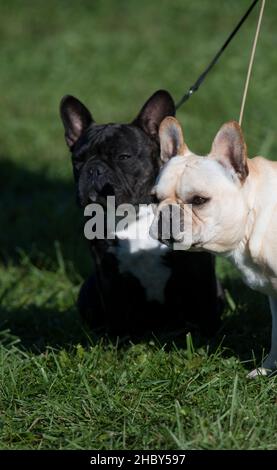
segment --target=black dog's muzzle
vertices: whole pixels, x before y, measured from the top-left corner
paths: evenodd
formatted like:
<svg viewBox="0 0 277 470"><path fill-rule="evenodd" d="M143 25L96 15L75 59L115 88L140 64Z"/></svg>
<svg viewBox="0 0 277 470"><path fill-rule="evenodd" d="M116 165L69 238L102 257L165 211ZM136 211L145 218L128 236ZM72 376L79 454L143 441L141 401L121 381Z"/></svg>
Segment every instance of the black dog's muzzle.
<svg viewBox="0 0 277 470"><path fill-rule="evenodd" d="M86 171L86 182L85 187L88 188L87 198L92 202L102 201L101 202L109 196L115 196L115 186L112 180L112 176L108 167L100 162L96 162L92 165Z"/></svg>

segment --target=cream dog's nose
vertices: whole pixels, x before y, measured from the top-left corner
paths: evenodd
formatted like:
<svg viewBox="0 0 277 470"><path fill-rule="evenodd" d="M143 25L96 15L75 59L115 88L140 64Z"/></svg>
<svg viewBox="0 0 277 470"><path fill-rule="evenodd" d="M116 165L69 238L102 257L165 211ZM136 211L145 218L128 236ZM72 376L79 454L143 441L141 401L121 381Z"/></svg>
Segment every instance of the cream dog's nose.
<svg viewBox="0 0 277 470"><path fill-rule="evenodd" d="M150 228L150 235L152 238L157 239L163 243L170 246L179 239L180 234L182 231L182 221L180 207L175 204L166 204L161 207L158 211Z"/></svg>

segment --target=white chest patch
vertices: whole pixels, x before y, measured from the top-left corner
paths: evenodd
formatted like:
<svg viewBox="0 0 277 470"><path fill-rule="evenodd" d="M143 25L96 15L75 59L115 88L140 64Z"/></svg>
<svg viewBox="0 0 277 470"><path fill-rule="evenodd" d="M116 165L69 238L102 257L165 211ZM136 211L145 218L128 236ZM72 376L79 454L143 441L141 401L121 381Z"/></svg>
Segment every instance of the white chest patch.
<svg viewBox="0 0 277 470"><path fill-rule="evenodd" d="M109 248L109 252L114 254L118 260L120 273L124 273L128 272L134 275L145 289L148 300L156 300L160 302L164 302L164 289L171 273L170 268L165 265L163 261L163 256L169 250L166 246L150 237L149 233L149 229L154 217L151 206L140 206L139 213L137 220L127 226L127 230L117 231L118 242L117 246Z"/></svg>
<svg viewBox="0 0 277 470"><path fill-rule="evenodd" d="M269 295L271 291L270 283L268 277L264 273L262 268L258 265L249 257L243 252L238 250L231 255L231 259L240 272L244 281L249 287L253 289Z"/></svg>

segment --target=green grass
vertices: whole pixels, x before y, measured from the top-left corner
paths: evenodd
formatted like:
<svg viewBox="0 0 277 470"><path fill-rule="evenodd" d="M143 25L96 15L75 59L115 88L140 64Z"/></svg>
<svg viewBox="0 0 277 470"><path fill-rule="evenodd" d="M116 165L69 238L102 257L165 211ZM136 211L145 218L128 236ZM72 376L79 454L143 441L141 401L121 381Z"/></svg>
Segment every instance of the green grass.
<svg viewBox="0 0 277 470"><path fill-rule="evenodd" d="M147 97L158 88L166 88L178 99L201 72L249 4L249 0L233 1L231 6L229 0L142 0L50 1L34 0L0 0L0 62L1 115L0 136L0 341L0 449L276 449L277 397L277 378L248 381L245 373L261 360L269 345L270 319L266 298L243 287L237 273L225 262L218 262L218 271L229 296L221 331L210 343L198 338L179 338L178 347L168 341L153 340L121 346L95 340L80 324L75 305L79 286L92 267L82 235L82 214L76 209L70 159L66 151L58 110L59 99L66 93L74 94L88 104L98 122L131 120ZM257 15L256 10L198 93L179 113L187 141L195 152L208 152L213 137L222 122L238 117L241 97ZM277 80L276 31L277 3L267 2L243 124L250 155L261 153L273 159L277 152L276 126L277 122Z"/></svg>

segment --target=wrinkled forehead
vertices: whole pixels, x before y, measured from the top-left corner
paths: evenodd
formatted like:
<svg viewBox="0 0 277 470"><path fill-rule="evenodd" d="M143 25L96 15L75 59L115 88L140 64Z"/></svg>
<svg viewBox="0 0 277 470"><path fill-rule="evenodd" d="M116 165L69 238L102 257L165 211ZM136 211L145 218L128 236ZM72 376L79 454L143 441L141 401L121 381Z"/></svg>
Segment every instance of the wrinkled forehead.
<svg viewBox="0 0 277 470"><path fill-rule="evenodd" d="M171 159L165 166L158 179L156 188L157 196L161 199L178 196L182 197L195 192L201 192L205 193L228 183L228 178L225 170L222 165L215 160L208 157L203 157L192 154L189 154L184 156L178 156Z"/></svg>
<svg viewBox="0 0 277 470"><path fill-rule="evenodd" d="M112 154L122 152L136 153L139 145L137 131L135 127L133 126L122 124L113 124L101 125L93 124L79 140L75 150L75 154L87 151L98 153Z"/></svg>
<svg viewBox="0 0 277 470"><path fill-rule="evenodd" d="M222 179L226 180L226 171L220 163L215 160L208 157L203 157L192 155L194 156L188 156L184 158L183 170L181 176L181 180L186 183L190 180L194 180L196 179L203 182L203 185L212 185Z"/></svg>
<svg viewBox="0 0 277 470"><path fill-rule="evenodd" d="M176 189L176 185L182 174L184 167L185 157L177 156L172 158L165 164L156 181L155 190L158 197L161 200L169 197L173 197L175 193Z"/></svg>

